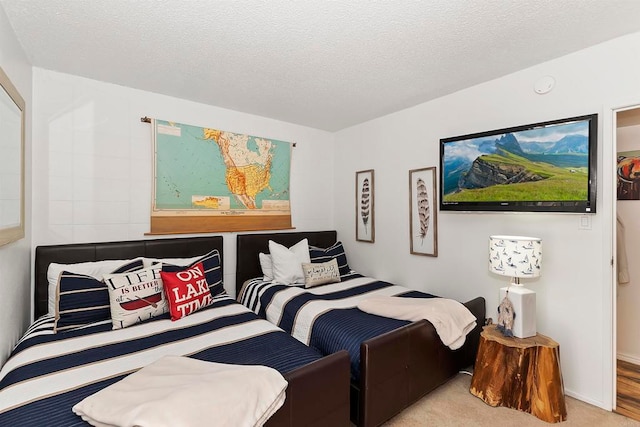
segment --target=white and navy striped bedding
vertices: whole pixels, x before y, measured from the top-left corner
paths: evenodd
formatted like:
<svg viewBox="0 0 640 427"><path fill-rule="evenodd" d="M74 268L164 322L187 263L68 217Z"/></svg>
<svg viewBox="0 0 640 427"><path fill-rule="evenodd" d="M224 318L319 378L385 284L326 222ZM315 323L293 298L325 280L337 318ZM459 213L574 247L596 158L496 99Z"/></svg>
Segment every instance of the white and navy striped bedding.
<svg viewBox="0 0 640 427"><path fill-rule="evenodd" d="M45 315L34 323L18 343L0 372L0 426L84 426L88 425L71 411L71 407L86 397L165 355L186 355L198 359L223 363L268 366L285 373L322 357L317 351L302 345L275 326L259 318L253 313L227 296L223 295L215 298L212 305L175 322L170 321L168 314L128 328L112 330L110 321L100 322L62 333L53 333L54 316Z"/></svg>
<svg viewBox="0 0 640 427"><path fill-rule="evenodd" d="M345 348L350 353L352 380L359 380L360 371L360 343L366 340L406 325L411 322L373 315L360 311L357 307L358 302L373 296L397 296L417 298L433 298L433 295L398 286L354 273L341 276L341 282L324 285L306 289L302 286L288 286L256 279L247 282L240 297L240 302L249 308L261 317L280 327L300 341L316 349L324 355L331 354Z"/></svg>

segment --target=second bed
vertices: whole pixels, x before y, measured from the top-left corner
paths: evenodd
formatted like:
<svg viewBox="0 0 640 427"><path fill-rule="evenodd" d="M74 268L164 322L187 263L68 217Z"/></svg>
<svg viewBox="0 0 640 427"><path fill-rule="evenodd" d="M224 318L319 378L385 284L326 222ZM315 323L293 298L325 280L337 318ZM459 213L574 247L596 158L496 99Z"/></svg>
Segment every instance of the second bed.
<svg viewBox="0 0 640 427"><path fill-rule="evenodd" d="M457 350L452 350L443 344L433 324L425 320L410 322L385 318L361 312L351 306L344 310L329 310L321 314L322 321L314 320L314 329L309 334L307 344L314 345L313 340L320 341L325 354L345 348L350 352L352 369L351 400L351 420L360 426L377 426L395 415L426 394L445 382L461 370L473 364L485 315L485 298L479 297L463 304L477 319L475 328L467 335L465 344ZM264 317L265 305L270 304L278 286L272 286L266 291L258 291L262 271L259 261L259 253L269 253L269 240L289 247L306 238L310 247L329 248L337 243L337 233L333 231L306 232L258 234L241 234L237 237L236 292L242 302ZM286 331L299 312L288 312L284 310L279 323ZM353 272L342 277L344 284L368 280ZM407 288L404 296L422 297L430 296ZM383 282L377 282L369 286L379 287L392 286ZM252 287L251 295L243 291L243 285ZM340 298L346 290L337 293L328 299ZM306 303L303 296L299 304L303 307ZM346 256L340 259L345 265Z"/></svg>

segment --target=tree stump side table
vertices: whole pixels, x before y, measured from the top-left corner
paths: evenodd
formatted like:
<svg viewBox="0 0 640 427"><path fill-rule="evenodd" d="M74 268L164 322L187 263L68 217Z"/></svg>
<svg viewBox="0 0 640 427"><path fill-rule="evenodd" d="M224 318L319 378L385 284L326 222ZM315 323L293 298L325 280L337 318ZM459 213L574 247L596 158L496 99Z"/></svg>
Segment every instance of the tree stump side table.
<svg viewBox="0 0 640 427"><path fill-rule="evenodd" d="M470 392L491 406L503 406L530 413L542 420L551 423L565 421L567 415L562 376L560 367L559 346L555 341L541 334L525 339L504 336L496 329L496 325L489 325L484 327L480 337L480 341L470 388Z"/></svg>

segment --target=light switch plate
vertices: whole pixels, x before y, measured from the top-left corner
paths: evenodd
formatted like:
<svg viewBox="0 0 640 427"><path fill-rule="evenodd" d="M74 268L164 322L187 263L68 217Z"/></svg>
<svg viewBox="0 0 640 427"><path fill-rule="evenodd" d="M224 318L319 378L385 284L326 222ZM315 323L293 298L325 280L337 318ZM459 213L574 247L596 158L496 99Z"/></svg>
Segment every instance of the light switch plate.
<svg viewBox="0 0 640 427"><path fill-rule="evenodd" d="M591 230L592 228L592 223L591 216L589 215L581 215L579 218L579 224L578 229L581 230Z"/></svg>

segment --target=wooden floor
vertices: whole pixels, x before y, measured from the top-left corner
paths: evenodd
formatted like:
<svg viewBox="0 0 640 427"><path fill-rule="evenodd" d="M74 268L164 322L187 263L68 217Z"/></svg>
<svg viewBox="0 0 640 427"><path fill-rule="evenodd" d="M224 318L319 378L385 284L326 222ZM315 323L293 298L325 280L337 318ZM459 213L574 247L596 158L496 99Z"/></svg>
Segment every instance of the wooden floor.
<svg viewBox="0 0 640 427"><path fill-rule="evenodd" d="M617 399L615 412L630 418L640 421L640 366L624 361L617 359Z"/></svg>

